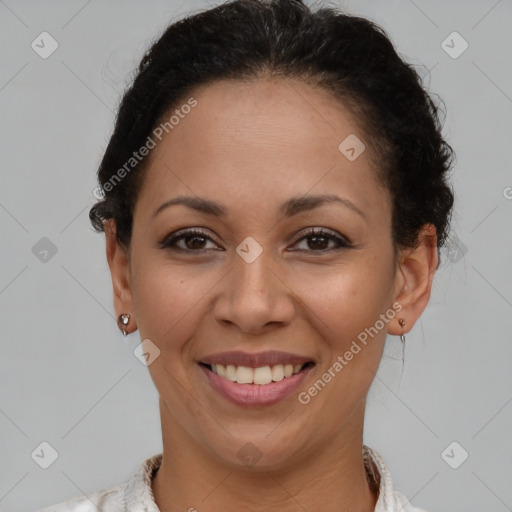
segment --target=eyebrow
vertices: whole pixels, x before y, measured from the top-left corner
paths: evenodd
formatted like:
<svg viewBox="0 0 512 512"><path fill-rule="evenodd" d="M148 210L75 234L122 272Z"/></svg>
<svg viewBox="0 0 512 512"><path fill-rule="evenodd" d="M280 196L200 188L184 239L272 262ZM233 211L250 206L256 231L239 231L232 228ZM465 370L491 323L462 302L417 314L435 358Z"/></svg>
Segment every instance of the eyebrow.
<svg viewBox="0 0 512 512"><path fill-rule="evenodd" d="M285 217L291 217L300 213L308 211L329 203L338 203L344 205L360 215L366 220L368 220L367 215L351 201L345 198L330 194L320 194L322 195L306 196L290 198L279 207L279 213ZM176 205L183 205L200 212L224 219L227 215L227 209L220 204L214 201L198 197L182 196L177 197L167 201L158 207L154 213L153 218L166 208Z"/></svg>

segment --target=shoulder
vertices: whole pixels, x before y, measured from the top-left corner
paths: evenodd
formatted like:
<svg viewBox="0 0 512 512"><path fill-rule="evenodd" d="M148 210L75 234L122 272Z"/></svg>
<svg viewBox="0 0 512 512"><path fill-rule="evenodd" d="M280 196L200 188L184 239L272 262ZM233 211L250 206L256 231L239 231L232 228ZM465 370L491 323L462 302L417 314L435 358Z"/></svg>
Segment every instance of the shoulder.
<svg viewBox="0 0 512 512"><path fill-rule="evenodd" d="M377 504L376 502L375 512L428 512L424 510L413 506L404 494L398 490L394 488L393 481L389 470L382 456L375 450L363 444L363 455L368 473L377 481L379 490Z"/></svg>
<svg viewBox="0 0 512 512"><path fill-rule="evenodd" d="M37 510L34 512L123 512L127 510L144 510L148 512L159 512L153 498L151 486L152 477L161 464L163 454L161 453L143 460L140 464L138 470L128 481L106 487L91 493L70 499Z"/></svg>
<svg viewBox="0 0 512 512"><path fill-rule="evenodd" d="M409 501L404 494L399 491L394 490L394 501L395 499L394 507L396 508L389 509L394 511L409 512L428 512L423 509L418 508L411 505Z"/></svg>
<svg viewBox="0 0 512 512"><path fill-rule="evenodd" d="M91 493L87 496L83 495L40 509L34 512L117 512L123 511L125 507L125 493L128 483L126 482L104 488Z"/></svg>

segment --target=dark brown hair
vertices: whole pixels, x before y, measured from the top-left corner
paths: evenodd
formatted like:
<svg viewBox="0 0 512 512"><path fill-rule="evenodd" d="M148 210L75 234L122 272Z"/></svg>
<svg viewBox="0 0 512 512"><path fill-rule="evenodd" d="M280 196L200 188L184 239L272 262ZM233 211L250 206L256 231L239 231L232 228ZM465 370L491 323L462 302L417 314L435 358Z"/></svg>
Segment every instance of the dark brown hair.
<svg viewBox="0 0 512 512"><path fill-rule="evenodd" d="M324 88L355 113L370 138L373 153L379 157L375 165L378 180L389 190L392 200L392 236L394 247L416 247L420 228L428 222L436 226L438 253L447 236L454 196L446 178L454 157L453 150L442 137L438 106L424 87L417 71L399 57L383 29L367 19L344 13L332 6L313 11L299 0L234 0L184 18L170 25L144 55L132 83L124 93L118 111L115 127L98 170L98 180L105 196L90 209L89 217L95 230L104 231L103 219L115 219L117 241L126 247L130 245L133 213L147 158L142 160L115 186L106 186L112 178L145 142L156 126L196 88L218 80L254 80L266 75L297 78Z"/></svg>

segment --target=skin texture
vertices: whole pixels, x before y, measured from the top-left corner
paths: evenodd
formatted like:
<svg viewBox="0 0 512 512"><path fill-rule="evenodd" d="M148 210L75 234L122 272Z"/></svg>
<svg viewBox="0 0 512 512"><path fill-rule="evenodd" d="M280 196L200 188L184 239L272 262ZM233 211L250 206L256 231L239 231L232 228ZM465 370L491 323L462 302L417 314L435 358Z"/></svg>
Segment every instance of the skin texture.
<svg viewBox="0 0 512 512"><path fill-rule="evenodd" d="M327 92L296 80L263 78L254 82L217 82L193 91L198 104L151 152L147 175L136 203L131 245L128 252L114 242L115 222L105 220L107 257L112 275L116 315L131 313L128 331L139 330L141 340L150 339L161 353L148 367L160 397L164 460L153 482L154 499L162 512L196 509L200 512L240 510L240 504L250 504L251 511L278 510L373 511L377 498L367 483L361 452L366 397L380 362L387 333L397 335L408 332L426 307L438 261L435 228L425 224L418 248L400 251L395 262L391 234L391 205L389 193L375 180L371 157L371 143L348 111ZM298 402L296 393L276 404L252 409L230 403L211 387L196 362L207 355L233 349L252 353L278 349L307 356L317 364L298 391L307 390L350 346L357 335L374 324L397 301L402 308L307 406ZM366 219L342 204L330 203L285 219L277 208L289 197L330 193L353 201L364 213ZM219 201L229 212L224 220L180 205L169 207L153 218L153 213L162 203L183 194ZM182 228L202 228L212 240L188 238L175 242L183 251L159 247L157 243ZM324 228L349 239L353 247L321 251L336 246L335 240L304 238L300 232L307 227ZM355 161L349 161L337 147L350 134L356 134L368 148ZM262 246L263 253L250 265L236 253L237 246L250 235ZM262 455L255 466L247 467L236 454L250 441ZM407 322L403 328L397 323L400 317Z"/></svg>

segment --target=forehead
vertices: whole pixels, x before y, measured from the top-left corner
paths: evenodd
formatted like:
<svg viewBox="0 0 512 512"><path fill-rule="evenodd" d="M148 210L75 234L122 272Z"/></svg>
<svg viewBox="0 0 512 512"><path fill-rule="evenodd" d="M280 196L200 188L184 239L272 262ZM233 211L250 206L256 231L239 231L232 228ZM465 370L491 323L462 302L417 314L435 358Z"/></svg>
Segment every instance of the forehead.
<svg viewBox="0 0 512 512"><path fill-rule="evenodd" d="M369 148L371 143L366 137L353 115L327 91L298 80L268 78L251 82L231 81L220 81L194 89L191 95L197 103L193 108L180 110L187 100L175 106L176 121L151 152L147 174L137 207L141 211L146 211L173 197L184 194L235 202L239 205L282 203L288 196L337 192L353 199L364 210L377 203L387 203L386 194L376 180L369 151L365 149L355 160L351 160L339 150L340 143L355 136Z"/></svg>

